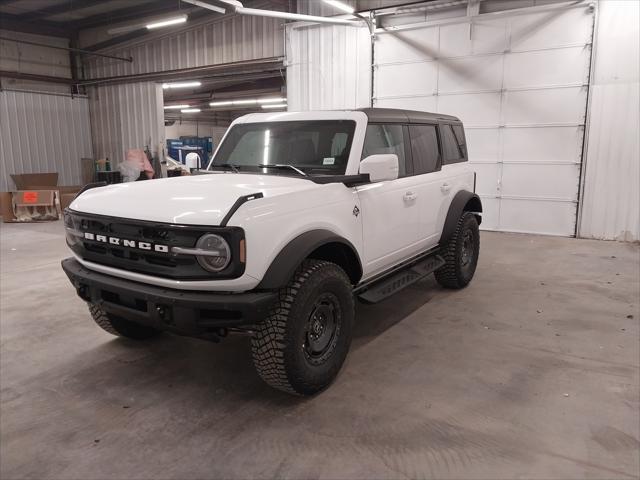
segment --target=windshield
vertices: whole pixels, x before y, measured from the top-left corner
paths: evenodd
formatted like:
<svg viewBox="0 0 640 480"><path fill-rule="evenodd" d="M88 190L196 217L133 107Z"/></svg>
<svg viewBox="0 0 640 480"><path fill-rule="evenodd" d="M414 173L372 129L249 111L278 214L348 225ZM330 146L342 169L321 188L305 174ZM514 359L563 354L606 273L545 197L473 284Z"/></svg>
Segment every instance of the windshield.
<svg viewBox="0 0 640 480"><path fill-rule="evenodd" d="M299 175L344 175L355 130L355 122L350 120L330 120L328 121L297 121L238 124L230 130L209 165L208 169L225 168L241 171L259 171L270 174Z"/></svg>

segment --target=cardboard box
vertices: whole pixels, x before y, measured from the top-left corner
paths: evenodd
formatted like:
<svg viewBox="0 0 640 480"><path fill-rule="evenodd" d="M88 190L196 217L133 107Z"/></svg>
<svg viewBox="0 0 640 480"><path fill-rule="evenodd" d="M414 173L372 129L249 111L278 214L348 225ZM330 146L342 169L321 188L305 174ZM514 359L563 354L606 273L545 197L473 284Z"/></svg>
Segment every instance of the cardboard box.
<svg viewBox="0 0 640 480"><path fill-rule="evenodd" d="M0 210L4 222L50 221L58 219L62 211L68 207L83 186L58 186L58 173L18 174L12 174L11 176L18 190L14 192L0 192ZM28 220L29 211L33 216L35 220Z"/></svg>
<svg viewBox="0 0 640 480"><path fill-rule="evenodd" d="M52 173L19 174L10 174L16 186L16 190L22 190L37 189L35 187L42 189L53 189L49 187L56 187L58 182L58 172Z"/></svg>
<svg viewBox="0 0 640 480"><path fill-rule="evenodd" d="M0 192L0 211L2 216L3 222L7 223L16 221L16 219L13 211L12 198L12 192Z"/></svg>
<svg viewBox="0 0 640 480"><path fill-rule="evenodd" d="M22 190L12 193L12 201L13 211L15 219L12 221L19 222L48 221L58 220L60 214L57 190Z"/></svg>

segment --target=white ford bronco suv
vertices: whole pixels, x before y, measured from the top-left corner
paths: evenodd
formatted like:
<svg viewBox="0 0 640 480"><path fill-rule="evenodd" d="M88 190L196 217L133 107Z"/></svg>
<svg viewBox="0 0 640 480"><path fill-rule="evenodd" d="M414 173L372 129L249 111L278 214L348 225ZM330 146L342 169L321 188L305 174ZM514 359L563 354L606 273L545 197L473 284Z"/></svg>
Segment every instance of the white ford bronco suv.
<svg viewBox="0 0 640 480"><path fill-rule="evenodd" d="M351 111L288 112L251 114L234 120L205 171L198 175L105 186L88 185L75 199L65 213L66 240L74 255L61 264L97 324L111 334L143 340L163 331L217 341L231 332L250 335L254 365L262 379L275 388L297 395L312 395L330 384L342 366L351 342L355 298L374 304L434 271L437 281L446 288L462 288L472 280L479 256L479 229L482 207L475 190L475 175L468 166L464 130L460 120L451 116L413 111L375 108Z"/></svg>

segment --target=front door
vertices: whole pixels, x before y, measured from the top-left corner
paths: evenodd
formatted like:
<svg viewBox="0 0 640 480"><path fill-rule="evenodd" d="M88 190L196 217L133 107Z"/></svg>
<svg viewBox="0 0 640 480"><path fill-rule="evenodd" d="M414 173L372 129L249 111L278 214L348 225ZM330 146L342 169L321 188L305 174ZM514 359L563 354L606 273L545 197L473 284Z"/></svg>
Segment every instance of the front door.
<svg viewBox="0 0 640 480"><path fill-rule="evenodd" d="M399 164L399 179L375 183L356 187L360 198L363 230L364 248L363 270L365 276L375 275L418 251L418 180L412 175L410 163L406 162L405 150L407 146L404 135L406 128L399 124L369 124L367 130L363 150L363 158L375 154L397 154Z"/></svg>

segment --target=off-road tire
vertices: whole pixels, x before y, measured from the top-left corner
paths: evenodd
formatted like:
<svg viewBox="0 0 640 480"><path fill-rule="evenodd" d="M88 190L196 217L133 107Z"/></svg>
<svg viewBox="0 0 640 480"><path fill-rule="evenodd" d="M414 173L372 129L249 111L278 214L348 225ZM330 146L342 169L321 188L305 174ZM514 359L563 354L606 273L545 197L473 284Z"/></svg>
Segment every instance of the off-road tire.
<svg viewBox="0 0 640 480"><path fill-rule="evenodd" d="M333 263L319 260L306 260L296 271L288 285L280 290L267 318L256 326L251 339L253 362L260 377L272 387L294 395L312 395L322 390L332 383L345 360L351 342L353 321L355 315L352 288L349 278L342 268ZM310 337L319 308L328 308L333 314L335 327L325 353L320 357L313 357L309 351L314 341ZM332 307L327 307L322 302L329 303Z"/></svg>
<svg viewBox="0 0 640 480"><path fill-rule="evenodd" d="M440 248L440 254L446 262L442 267L435 271L435 278L440 285L446 288L457 289L464 288L470 282L474 275L478 261L480 241L478 223L475 215L470 212L464 212L459 219L455 231L449 240ZM465 248L465 236L472 235L471 246L472 257L466 265L463 265L463 261Z"/></svg>
<svg viewBox="0 0 640 480"><path fill-rule="evenodd" d="M129 321L121 317L105 312L99 305L88 303L90 313L94 321L104 330L113 335L138 340L144 340L158 335L160 331L154 328Z"/></svg>

